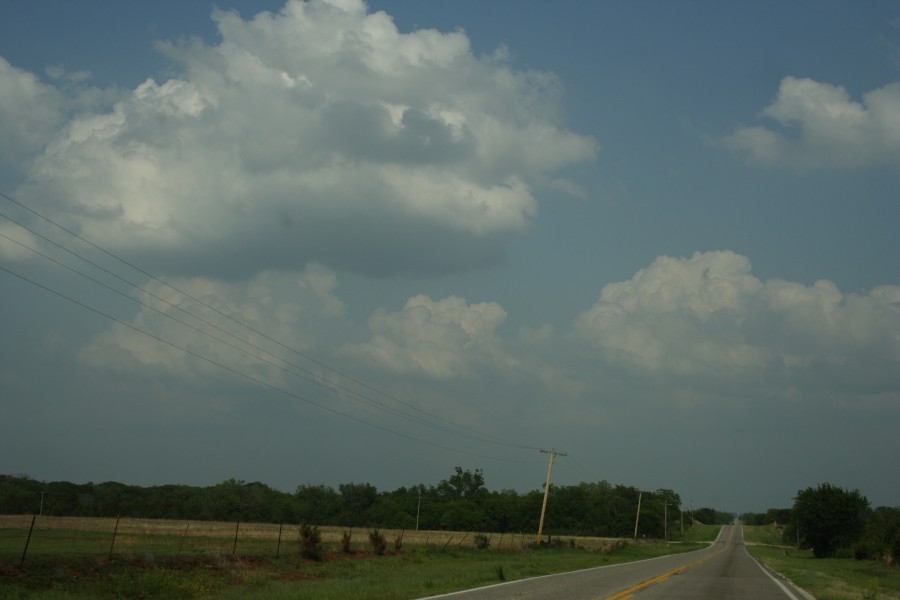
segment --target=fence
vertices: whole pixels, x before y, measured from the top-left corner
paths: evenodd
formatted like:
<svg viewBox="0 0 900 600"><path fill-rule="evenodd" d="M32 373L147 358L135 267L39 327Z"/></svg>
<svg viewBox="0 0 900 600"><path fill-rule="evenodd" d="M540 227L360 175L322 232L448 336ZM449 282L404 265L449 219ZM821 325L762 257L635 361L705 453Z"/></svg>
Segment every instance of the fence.
<svg viewBox="0 0 900 600"><path fill-rule="evenodd" d="M295 524L236 523L122 518L118 519L19 515L0 515L0 561L7 564L13 563L24 564L29 557L77 555L114 556L136 556L152 560L159 557L213 555L262 556L275 557L298 554L300 550L299 527ZM440 549L475 546L476 532L380 530L392 550L399 538L403 548ZM343 532L351 531L351 548L356 551L371 551L368 539L368 530L336 527L319 527L325 551L339 551ZM484 534L488 537L490 550L522 549L535 541L534 534ZM592 550L607 550L622 542L606 538L565 537L580 547Z"/></svg>

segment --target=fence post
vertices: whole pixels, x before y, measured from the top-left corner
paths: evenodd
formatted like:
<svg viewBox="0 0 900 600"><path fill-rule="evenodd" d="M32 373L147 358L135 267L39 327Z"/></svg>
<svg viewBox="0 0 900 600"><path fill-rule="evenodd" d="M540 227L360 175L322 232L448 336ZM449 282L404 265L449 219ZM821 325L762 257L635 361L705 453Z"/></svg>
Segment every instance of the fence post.
<svg viewBox="0 0 900 600"><path fill-rule="evenodd" d="M276 554L276 558L278 558L280 554L280 547L282 538L283 522L282 522L279 527L278 541L277 545Z"/></svg>
<svg viewBox="0 0 900 600"><path fill-rule="evenodd" d="M117 517L112 538L109 553L109 560L112 560L113 551L118 529L119 524L120 516L117 515Z"/></svg>
<svg viewBox="0 0 900 600"><path fill-rule="evenodd" d="M176 556L180 555L181 551L182 551L186 536L190 525L190 521L187 522L189 523L187 523L181 539L178 551L176 555Z"/></svg>
<svg viewBox="0 0 900 600"><path fill-rule="evenodd" d="M235 555L236 553L236 547L238 539L238 533L239 529L240 521L237 521L236 526L234 539L233 548L233 553L231 554Z"/></svg>
<svg viewBox="0 0 900 600"><path fill-rule="evenodd" d="M26 541L22 556L20 563L20 568L23 566L29 545L36 518L36 515L33 516Z"/></svg>

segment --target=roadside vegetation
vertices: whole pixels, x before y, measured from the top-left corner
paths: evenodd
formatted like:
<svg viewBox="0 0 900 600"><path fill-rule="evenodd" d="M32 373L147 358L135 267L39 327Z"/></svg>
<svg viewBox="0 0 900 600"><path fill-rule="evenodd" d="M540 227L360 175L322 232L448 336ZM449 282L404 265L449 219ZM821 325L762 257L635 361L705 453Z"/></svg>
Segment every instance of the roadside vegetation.
<svg viewBox="0 0 900 600"><path fill-rule="evenodd" d="M543 489L522 493L512 490L489 491L481 470L469 471L457 467L454 473L436 485L417 485L384 492L367 483L344 483L336 489L322 485L299 485L293 493L279 491L261 483L230 480L208 487L169 485L148 487L130 486L115 482L76 484L68 482L39 482L24 476L0 475L0 514L141 518L281 524L407 530L488 531L500 534L537 531L543 497ZM572 535L614 537L633 537L637 503L642 494L639 537L660 538L681 528L680 496L672 490L641 491L636 488L602 481L568 486L551 485L545 531L552 535ZM717 513L711 509L694 510L694 519L711 524Z"/></svg>
<svg viewBox="0 0 900 600"><path fill-rule="evenodd" d="M41 551L19 563L20 548L7 537L0 539L0 598L54 599L59 598L199 598L272 599L300 597L314 599L389 599L414 598L541 575L631 561L701 548L704 544L594 538L562 537L537 546L532 535L522 546L517 535L507 547L496 534L467 537L465 533L427 532L403 536L404 532L371 530L354 537L341 532L301 526L299 536L276 557L271 553L271 543L255 546L242 545L243 551L232 555L227 540L220 539L210 547L209 535L185 536L176 532L187 529L187 523L164 522L160 533L146 532L145 537L110 557L103 549L109 544L109 523L93 519L92 526L103 526L107 532L100 541L97 532L81 529L55 530L56 535L43 538ZM169 552L149 552L148 548L168 548ZM404 540L398 549L395 541L402 536ZM73 543L81 552L71 553ZM395 540L385 549L386 539Z"/></svg>
<svg viewBox="0 0 900 600"><path fill-rule="evenodd" d="M0 517L0 598L211 598L270 599L289 598L392 599L421 597L541 575L619 563L701 548L716 537L720 526L700 524L700 519L732 518L708 508L681 514L678 495L671 491L643 492L637 540L634 531L638 489L601 483L552 488L543 542L535 539L542 493L488 492L480 471L457 470L436 486L407 488L381 493L368 484L343 484L336 490L322 486L299 486L294 494L285 494L259 484L230 481L208 488L177 486L140 488L113 483L76 485L63 482L47 484L20 477L0 477L0 513L20 512ZM28 507L40 502L38 518ZM285 518L265 522L264 515ZM203 518L221 514L219 522ZM160 517L182 515L182 520ZM417 511L421 528L415 529Z"/></svg>
<svg viewBox="0 0 900 600"><path fill-rule="evenodd" d="M900 600L900 571L897 567L897 560L900 555L900 509L888 507L871 508L867 499L856 490L848 490L826 483L798 491L793 507L743 515L745 541L751 554L821 600Z"/></svg>
<svg viewBox="0 0 900 600"><path fill-rule="evenodd" d="M744 526L744 533L748 551L756 558L814 596L818 600L900 600L900 569L890 568L877 561L845 558L816 559L811 549L801 549L780 543L781 529L770 526Z"/></svg>

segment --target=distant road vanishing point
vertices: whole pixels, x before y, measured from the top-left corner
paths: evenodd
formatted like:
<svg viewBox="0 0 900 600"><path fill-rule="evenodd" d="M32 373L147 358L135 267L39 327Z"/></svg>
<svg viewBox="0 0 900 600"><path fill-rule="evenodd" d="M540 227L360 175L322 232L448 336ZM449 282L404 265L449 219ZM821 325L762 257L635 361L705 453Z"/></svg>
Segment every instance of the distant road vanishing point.
<svg viewBox="0 0 900 600"><path fill-rule="evenodd" d="M761 565L747 553L744 544L742 527L731 525L722 528L716 540L710 547L697 551L618 565L613 565L505 583L476 589L429 597L452 600L727 600L812 600L812 596L789 583Z"/></svg>

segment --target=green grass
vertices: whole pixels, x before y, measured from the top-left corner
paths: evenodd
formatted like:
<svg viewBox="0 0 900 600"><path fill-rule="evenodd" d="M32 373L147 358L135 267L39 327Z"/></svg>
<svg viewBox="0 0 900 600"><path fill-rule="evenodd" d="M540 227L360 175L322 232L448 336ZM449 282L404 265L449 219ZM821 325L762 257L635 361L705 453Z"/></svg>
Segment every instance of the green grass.
<svg viewBox="0 0 900 600"><path fill-rule="evenodd" d="M691 543L710 542L715 541L722 527L721 525L714 525L697 524L686 529L683 535L679 533L672 535L671 539L678 542Z"/></svg>
<svg viewBox="0 0 900 600"><path fill-rule="evenodd" d="M296 553L282 558L218 555L165 557L155 560L139 557L76 556L69 553L54 557L44 554L30 558L22 569L5 561L0 566L0 598L56 599L155 598L214 598L252 600L289 598L330 599L376 599L388 600L420 597L540 575L624 562L695 549L698 545L651 543L628 544L612 552L590 550L565 543L546 548L476 550L470 547L429 548L415 547L380 557L361 551L346 556L327 544L328 561L314 562L301 560Z"/></svg>
<svg viewBox="0 0 900 600"><path fill-rule="evenodd" d="M748 551L755 557L813 595L818 600L900 600L900 568L886 566L874 561L859 561L851 559L815 559L811 552L781 545L780 533L767 526L743 528ZM775 545L765 545L765 539L775 540Z"/></svg>

